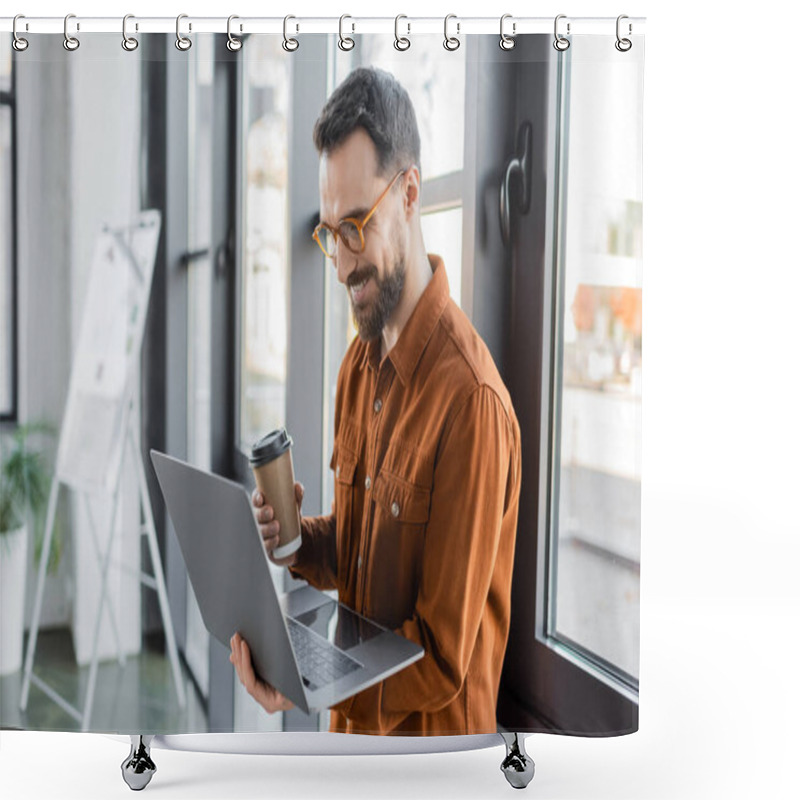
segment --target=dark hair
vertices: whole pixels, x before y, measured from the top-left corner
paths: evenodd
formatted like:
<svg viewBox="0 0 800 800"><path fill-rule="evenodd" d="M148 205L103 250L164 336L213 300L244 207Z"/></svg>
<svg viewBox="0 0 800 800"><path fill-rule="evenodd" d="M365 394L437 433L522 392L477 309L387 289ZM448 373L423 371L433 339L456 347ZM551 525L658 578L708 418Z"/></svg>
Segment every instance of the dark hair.
<svg viewBox="0 0 800 800"><path fill-rule="evenodd" d="M315 146L320 154L334 150L359 126L364 129L376 147L379 171L383 174L414 164L419 167L420 153L420 139L414 109L407 92L391 73L371 67L359 67L352 71L328 99L315 124L313 135Z"/></svg>

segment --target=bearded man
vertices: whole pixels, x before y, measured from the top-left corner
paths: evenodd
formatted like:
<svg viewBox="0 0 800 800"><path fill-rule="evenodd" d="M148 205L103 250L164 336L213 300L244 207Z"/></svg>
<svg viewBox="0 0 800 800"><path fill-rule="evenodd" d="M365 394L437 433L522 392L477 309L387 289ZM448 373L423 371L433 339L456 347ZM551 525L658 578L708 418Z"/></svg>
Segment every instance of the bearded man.
<svg viewBox="0 0 800 800"><path fill-rule="evenodd" d="M332 93L315 125L314 138L319 155L320 221L313 235L347 291L358 332L345 355L338 374L331 467L336 478L332 514L302 518L301 549L279 563L320 590L337 589L340 602L424 647L424 658L332 708L330 730L353 733L441 735L495 733L497 695L509 629L512 575L521 475L520 430L510 397L486 346L451 296L443 259L425 251L420 220L420 141L414 109L406 91L389 72L359 67ZM231 641L231 659L250 694L269 712L290 708L292 703L254 675L246 642L237 634ZM279 524L268 501L256 490L253 494L254 511L270 558L278 539ZM303 487L296 485L299 504Z"/></svg>

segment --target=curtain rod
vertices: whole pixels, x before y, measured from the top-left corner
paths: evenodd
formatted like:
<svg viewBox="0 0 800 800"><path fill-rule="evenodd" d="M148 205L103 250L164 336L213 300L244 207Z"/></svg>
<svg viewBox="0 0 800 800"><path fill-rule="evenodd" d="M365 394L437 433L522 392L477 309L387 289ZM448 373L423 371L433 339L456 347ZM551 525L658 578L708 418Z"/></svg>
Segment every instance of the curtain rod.
<svg viewBox="0 0 800 800"><path fill-rule="evenodd" d="M347 15L341 23L344 34L375 33L394 34L396 24L404 34L443 34L444 17L357 17ZM618 18L571 17L559 14L559 30L562 35L616 35ZM70 15L67 26L71 36L80 33L122 33L122 17L85 17ZM230 31L235 35L251 33L284 34L284 17L242 17L234 17ZM501 17L455 17L449 20L450 31L459 35L476 34L501 34ZM555 17L516 17L505 15L503 29L508 36L530 33L554 33ZM289 29L294 34L340 33L340 20L337 16L328 18L296 16L290 18ZM180 29L183 36L198 33L228 33L228 17L199 17L181 14ZM130 16L126 28L129 36L135 33L176 33L177 19L173 17L142 17ZM17 21L17 33L65 33L65 17L36 17L21 16ZM623 35L643 35L646 21L644 17L626 17L623 22ZM14 17L0 17L0 33L12 33Z"/></svg>

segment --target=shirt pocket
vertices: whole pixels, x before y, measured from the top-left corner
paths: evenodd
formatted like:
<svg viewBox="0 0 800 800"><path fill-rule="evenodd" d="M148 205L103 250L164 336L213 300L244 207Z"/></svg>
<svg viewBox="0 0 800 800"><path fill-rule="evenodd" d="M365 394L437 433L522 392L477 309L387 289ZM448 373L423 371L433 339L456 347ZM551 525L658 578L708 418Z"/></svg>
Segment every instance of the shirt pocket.
<svg viewBox="0 0 800 800"><path fill-rule="evenodd" d="M355 482L357 470L357 455L345 446L339 445L334 450L331 462L334 473L334 512L336 520L337 562L337 573L340 593L346 596L352 583L352 559L353 547L357 544L358 538L355 531Z"/></svg>
<svg viewBox="0 0 800 800"><path fill-rule="evenodd" d="M370 616L390 627L397 627L413 616L422 568L425 535L430 513L431 488L413 483L386 469L380 469L373 488L374 511L372 545L369 555L367 602L367 610Z"/></svg>

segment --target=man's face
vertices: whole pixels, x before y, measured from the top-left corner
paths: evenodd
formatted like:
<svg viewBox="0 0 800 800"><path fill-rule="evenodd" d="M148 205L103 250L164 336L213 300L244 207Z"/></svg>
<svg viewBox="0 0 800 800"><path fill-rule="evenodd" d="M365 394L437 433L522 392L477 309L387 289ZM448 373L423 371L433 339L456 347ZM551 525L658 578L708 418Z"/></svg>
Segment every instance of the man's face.
<svg viewBox="0 0 800 800"><path fill-rule="evenodd" d="M371 217L363 230L366 245L363 253L353 254L339 239L333 261L339 281L346 286L360 338L366 342L378 337L400 301L405 279L405 259L408 226L400 187L403 181L402 175ZM323 154L320 161L320 220L336 227L343 218L350 217L360 220L367 214L393 177L379 174L376 149L364 129L358 128L332 152Z"/></svg>

